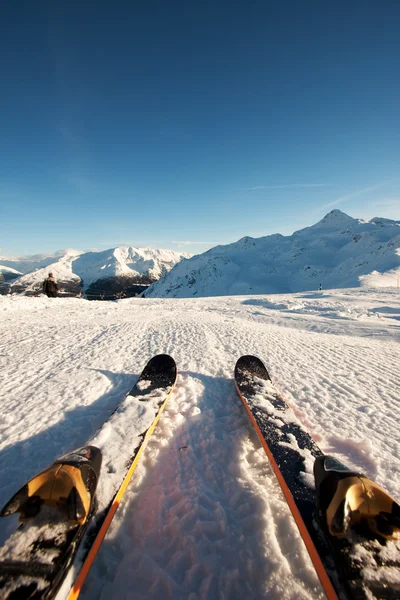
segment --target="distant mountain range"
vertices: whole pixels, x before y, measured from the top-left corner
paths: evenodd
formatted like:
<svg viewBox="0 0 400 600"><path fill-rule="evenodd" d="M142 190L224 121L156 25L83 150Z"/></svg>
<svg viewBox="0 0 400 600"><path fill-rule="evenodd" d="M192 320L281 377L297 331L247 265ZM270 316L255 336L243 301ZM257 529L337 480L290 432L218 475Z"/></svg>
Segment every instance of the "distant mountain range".
<svg viewBox="0 0 400 600"><path fill-rule="evenodd" d="M381 218L375 218L368 222L353 218L338 210L333 210L315 225L298 231L289 236L277 234L259 238L244 237L235 243L215 247L204 253L180 262L147 290L146 297L195 297L276 293L288 293L318 289L366 286L371 287L395 287L398 283L400 272L400 221Z"/></svg>
<svg viewBox="0 0 400 600"><path fill-rule="evenodd" d="M317 223L287 236L275 234L259 238L245 237L232 244L217 246L202 254L194 256L161 249L119 247L100 252L82 252L74 250L61 250L53 254L24 257L0 257L0 293L17 292L33 295L41 291L43 281L51 271L66 295L78 295L83 292L90 299L105 299L135 295L145 290L146 297L195 297L276 293L287 293L310 290L364 286L371 287L392 287L400 284L400 221L376 217L368 221L353 218L339 210L333 210Z"/></svg>
<svg viewBox="0 0 400 600"><path fill-rule="evenodd" d="M119 247L100 252L83 252L68 249L59 251L50 255L38 255L26 257L0 257L0 278L3 293L18 292L31 295L41 291L43 281L51 271L57 280L60 288L68 295L77 295L84 291L86 296L93 299L114 297L122 294L127 296L142 292L144 288L161 277L183 258L188 258L188 254L174 252L169 250L127 247Z"/></svg>

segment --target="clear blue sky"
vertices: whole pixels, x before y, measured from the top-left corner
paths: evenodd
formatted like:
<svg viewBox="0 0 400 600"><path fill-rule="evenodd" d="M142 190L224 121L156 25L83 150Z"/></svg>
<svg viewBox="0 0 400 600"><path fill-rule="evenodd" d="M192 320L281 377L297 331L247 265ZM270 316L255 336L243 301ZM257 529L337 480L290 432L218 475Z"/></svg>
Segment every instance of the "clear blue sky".
<svg viewBox="0 0 400 600"><path fill-rule="evenodd" d="M396 0L272 0L151 0L147 1L127 0L27 0L0 4L0 251L2 255L44 252L66 247L103 249L117 245L145 245L199 253L218 243L230 243L245 235L260 236L278 232L285 234L312 224L335 207L362 219L378 215L400 219L400 2Z"/></svg>

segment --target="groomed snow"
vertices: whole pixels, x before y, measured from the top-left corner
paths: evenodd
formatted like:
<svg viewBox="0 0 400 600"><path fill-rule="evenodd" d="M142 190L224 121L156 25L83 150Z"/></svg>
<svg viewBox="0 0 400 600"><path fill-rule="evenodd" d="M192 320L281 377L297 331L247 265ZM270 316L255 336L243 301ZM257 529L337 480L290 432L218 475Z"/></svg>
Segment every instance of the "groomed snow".
<svg viewBox="0 0 400 600"><path fill-rule="evenodd" d="M17 296L0 297L0 372L1 384L0 443L0 501L1 505L29 478L57 457L89 440L132 386L151 355L167 352L175 358L179 373L176 387L134 475L81 595L82 600L107 599L241 599L245 598L314 599L323 597L316 575L263 450L236 393L232 378L234 365L240 354L257 354L265 363L276 386L289 402L295 414L323 449L373 478L398 500L400 496L399 370L400 346L400 291L396 289L378 290L349 289L291 294L188 299L132 299L115 302L90 302L75 298L53 299ZM115 447L115 465L124 449ZM0 524L4 539L7 519ZM107 485L105 480L100 483L100 496Z"/></svg>

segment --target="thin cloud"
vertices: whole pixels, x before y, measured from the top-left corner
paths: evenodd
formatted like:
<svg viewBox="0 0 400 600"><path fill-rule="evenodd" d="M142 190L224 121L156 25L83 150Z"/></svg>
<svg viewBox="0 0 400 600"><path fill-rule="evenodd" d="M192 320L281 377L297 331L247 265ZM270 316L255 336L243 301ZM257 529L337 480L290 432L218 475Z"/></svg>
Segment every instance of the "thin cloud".
<svg viewBox="0 0 400 600"><path fill-rule="evenodd" d="M378 206L391 207L400 208L400 198L390 198L386 199L375 202L375 205Z"/></svg>
<svg viewBox="0 0 400 600"><path fill-rule="evenodd" d="M86 194L91 194L96 192L97 188L97 184L90 178L84 175L72 174L71 175L67 175L66 179L69 185L81 194L85 195Z"/></svg>
<svg viewBox="0 0 400 600"><path fill-rule="evenodd" d="M341 196L333 201L323 205L320 209L326 209L354 198L363 195L381 188L392 182L388 181L382 183L371 186L357 190L348 194Z"/></svg>
<svg viewBox="0 0 400 600"><path fill-rule="evenodd" d="M137 241L133 242L123 241L103 241L99 242L100 246L106 246L106 249L109 249L117 247L147 247L151 244L166 244L166 242L162 240L148 240L144 241Z"/></svg>
<svg viewBox="0 0 400 600"><path fill-rule="evenodd" d="M173 241L170 243L183 246L196 245L217 245L218 243L219 242L206 241L208 242L202 241L190 241L186 240L188 241Z"/></svg>
<svg viewBox="0 0 400 600"><path fill-rule="evenodd" d="M259 191L263 190L284 189L293 189L312 188L327 187L333 185L329 183L296 183L294 184L289 184L267 185L253 186L245 189L244 191Z"/></svg>

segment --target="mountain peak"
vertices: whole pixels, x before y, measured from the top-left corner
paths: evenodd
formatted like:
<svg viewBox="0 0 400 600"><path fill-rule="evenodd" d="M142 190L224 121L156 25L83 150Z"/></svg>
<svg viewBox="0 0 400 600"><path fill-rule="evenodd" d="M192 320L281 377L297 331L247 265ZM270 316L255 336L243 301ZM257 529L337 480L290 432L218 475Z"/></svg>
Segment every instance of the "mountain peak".
<svg viewBox="0 0 400 600"><path fill-rule="evenodd" d="M333 209L323 218L325 219L337 217L341 217L343 216L348 218L350 216L348 215L339 209Z"/></svg>
<svg viewBox="0 0 400 600"><path fill-rule="evenodd" d="M358 222L357 220L338 209L334 209L326 214L320 221L316 223L313 227L317 227L317 228L326 226L330 227L334 227L336 226L341 227L345 224L354 224Z"/></svg>
<svg viewBox="0 0 400 600"><path fill-rule="evenodd" d="M334 221L338 222L349 221L355 221L355 219L351 217L342 211L338 209L334 209L327 213L320 222L330 222Z"/></svg>

